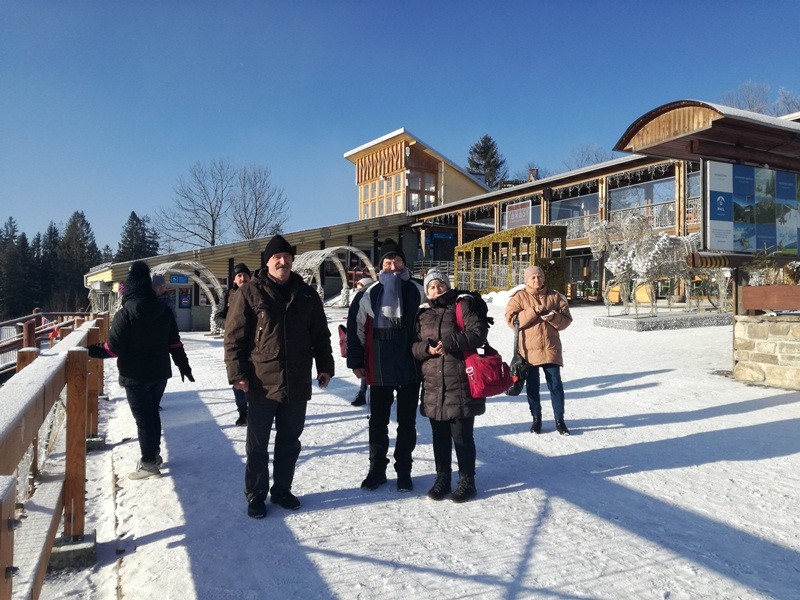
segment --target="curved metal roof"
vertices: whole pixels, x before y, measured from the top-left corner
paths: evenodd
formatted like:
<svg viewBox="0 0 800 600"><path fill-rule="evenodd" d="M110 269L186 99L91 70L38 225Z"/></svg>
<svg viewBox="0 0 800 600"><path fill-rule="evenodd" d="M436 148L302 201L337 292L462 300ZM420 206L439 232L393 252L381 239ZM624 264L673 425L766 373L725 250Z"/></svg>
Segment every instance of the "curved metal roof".
<svg viewBox="0 0 800 600"><path fill-rule="evenodd" d="M743 163L796 171L800 171L800 124L788 118L774 117L721 105L693 100L681 100L657 107L635 120L627 129L615 146L614 150L695 161L703 158L738 163Z"/></svg>

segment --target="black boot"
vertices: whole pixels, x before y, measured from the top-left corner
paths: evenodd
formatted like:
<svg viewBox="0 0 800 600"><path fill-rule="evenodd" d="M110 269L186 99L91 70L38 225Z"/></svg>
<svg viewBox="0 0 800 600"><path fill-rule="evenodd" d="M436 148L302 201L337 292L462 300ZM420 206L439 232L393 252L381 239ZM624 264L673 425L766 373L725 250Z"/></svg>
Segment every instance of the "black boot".
<svg viewBox="0 0 800 600"><path fill-rule="evenodd" d="M362 406L366 404L366 393L364 392L359 391L354 399L351 403L352 406Z"/></svg>
<svg viewBox="0 0 800 600"><path fill-rule="evenodd" d="M361 489L374 490L387 481L385 467L383 469L371 468L366 477L361 484Z"/></svg>
<svg viewBox="0 0 800 600"><path fill-rule="evenodd" d="M531 432L538 434L541 432L542 423L542 419L541 412L539 412L533 415L533 421L531 426L530 431Z"/></svg>
<svg viewBox="0 0 800 600"><path fill-rule="evenodd" d="M427 496L433 500L440 501L444 499L451 491L451 472L443 473L438 473L435 481L431 489L428 491Z"/></svg>
<svg viewBox="0 0 800 600"><path fill-rule="evenodd" d="M556 420L556 428L559 434L564 435L570 435L570 433L563 419L563 418Z"/></svg>
<svg viewBox="0 0 800 600"><path fill-rule="evenodd" d="M456 489L451 496L451 500L456 503L460 503L465 502L476 496L477 492L475 485L475 480L474 476L460 475L459 481Z"/></svg>
<svg viewBox="0 0 800 600"><path fill-rule="evenodd" d="M239 409L238 414L239 412L239 418L236 420L235 425L238 426L245 426L247 423L247 409Z"/></svg>

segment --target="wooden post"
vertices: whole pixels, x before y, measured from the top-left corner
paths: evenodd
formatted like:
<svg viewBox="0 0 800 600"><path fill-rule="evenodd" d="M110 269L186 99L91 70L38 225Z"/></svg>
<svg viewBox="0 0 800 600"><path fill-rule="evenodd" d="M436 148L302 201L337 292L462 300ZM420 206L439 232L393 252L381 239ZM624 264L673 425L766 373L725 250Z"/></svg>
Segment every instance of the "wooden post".
<svg viewBox="0 0 800 600"><path fill-rule="evenodd" d="M38 357L39 353L38 348L33 348L29 347L20 349L17 353L16 372L18 373L24 368L30 364ZM32 455L31 460L30 475L35 478L39 476L38 435L32 440Z"/></svg>
<svg viewBox="0 0 800 600"><path fill-rule="evenodd" d="M9 476L0 478L0 598L11 598L12 592L12 579L16 571L13 561L15 518L16 486L16 478Z"/></svg>
<svg viewBox="0 0 800 600"><path fill-rule="evenodd" d="M35 324L35 319L31 319L24 322L22 326L23 344L24 347L37 347L36 341Z"/></svg>
<svg viewBox="0 0 800 600"><path fill-rule="evenodd" d="M36 347L25 347L17 351L16 372L19 373L24 368L30 364L34 359L38 357L39 351Z"/></svg>
<svg viewBox="0 0 800 600"><path fill-rule="evenodd" d="M98 436L98 420L99 416L98 397L101 387L102 369L101 371L102 359L93 358L89 358L88 363L89 375L87 389L87 419L86 424L87 438L94 438ZM87 345L91 345L99 342L100 336L100 329L97 327L90 327L87 333Z"/></svg>
<svg viewBox="0 0 800 600"><path fill-rule="evenodd" d="M64 538L72 540L83 539L85 523L86 439L87 383L88 352L85 348L73 348L68 351L67 366L67 413L66 436L66 458L64 496Z"/></svg>

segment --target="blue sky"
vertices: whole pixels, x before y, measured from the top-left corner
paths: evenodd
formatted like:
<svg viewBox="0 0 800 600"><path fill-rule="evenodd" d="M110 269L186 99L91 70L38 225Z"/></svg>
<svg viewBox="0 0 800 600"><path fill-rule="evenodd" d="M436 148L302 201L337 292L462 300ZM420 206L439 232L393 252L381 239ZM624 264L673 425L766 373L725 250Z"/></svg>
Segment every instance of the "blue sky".
<svg viewBox="0 0 800 600"><path fill-rule="evenodd" d="M610 150L633 120L661 104L685 98L716 102L748 80L800 94L799 2L682 1L658 2L421 1L193 2L36 2L8 0L0 5L0 220L13 216L29 238L52 222L62 225L75 210L84 210L100 245L109 244L114 251L130 211L153 216L156 207L170 205L177 182L195 163L224 158L235 164L267 165L292 204L287 231L356 220L357 205L354 166L342 157L344 153L402 126L458 164L465 165L469 147L486 132L495 138L512 175L531 161L558 172L575 148L595 144Z"/></svg>

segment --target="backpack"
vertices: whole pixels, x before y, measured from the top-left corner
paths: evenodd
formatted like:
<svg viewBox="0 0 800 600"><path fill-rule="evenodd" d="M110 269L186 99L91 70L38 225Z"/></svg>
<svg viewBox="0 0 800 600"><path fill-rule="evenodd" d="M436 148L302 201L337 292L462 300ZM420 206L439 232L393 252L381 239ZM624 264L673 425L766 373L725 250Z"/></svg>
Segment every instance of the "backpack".
<svg viewBox="0 0 800 600"><path fill-rule="evenodd" d="M494 323L493 317L488 317L488 305L479 292L471 291L458 291L459 295L467 295L471 297L471 304L473 312L475 312L477 316L485 321L489 327Z"/></svg>

